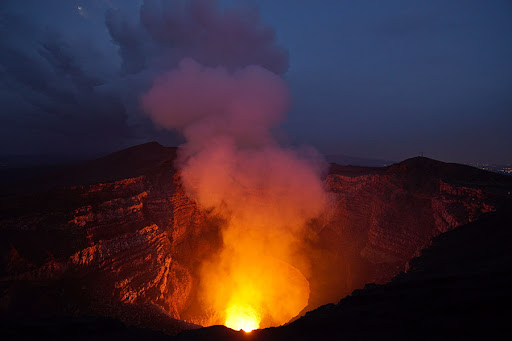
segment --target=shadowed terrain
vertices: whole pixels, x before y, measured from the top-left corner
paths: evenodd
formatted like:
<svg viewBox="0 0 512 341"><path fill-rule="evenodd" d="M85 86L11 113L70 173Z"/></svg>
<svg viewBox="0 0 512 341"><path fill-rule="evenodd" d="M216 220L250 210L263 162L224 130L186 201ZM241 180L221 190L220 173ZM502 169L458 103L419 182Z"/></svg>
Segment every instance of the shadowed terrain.
<svg viewBox="0 0 512 341"><path fill-rule="evenodd" d="M367 284L364 289L354 291L349 297L343 299L337 304L328 304L308 313L300 319L283 327L254 331L250 334L250 340L284 340L349 339L479 339L502 333L509 334L512 298L512 250L510 246L512 239L512 205L499 212L487 214L477 221L458 228L434 238L432 245L423 251L419 257L412 259L406 273L402 273L385 285ZM218 339L247 340L249 336L219 326L186 332L180 335L180 340Z"/></svg>
<svg viewBox="0 0 512 341"><path fill-rule="evenodd" d="M216 252L220 244L219 227L225 222L212 212L200 210L184 193L180 173L173 167L177 149L149 143L124 150L99 159L60 169L10 187L12 194L1 197L0 222L0 312L9 335L45 335L49 338L57 337L54 331L61 324L65 330L83 329L86 335L124 334L127 328L139 328L134 334L152 330L172 335L197 326L179 320L198 323L202 312L197 296L198 270L202 260ZM414 158L386 167L361 167L332 165L324 181L330 199L324 214L309 223L313 235L303 251L311 256L312 266L307 275L311 290L309 302L303 313L353 294L336 305L323 306L286 327L251 333L251 337L274 338L286 337L307 338L334 335L354 336L361 327L369 333L375 328L391 334L398 328L406 333L422 333L431 328L457 333L461 331L460 323L468 323L468 295L477 296L473 313L490 326L493 319L478 314L486 311L483 295L492 291L488 308L508 317L496 302L498 297L509 298L499 287L510 287L510 278L497 273L499 268L510 269L510 259L505 246L509 238L511 177L456 164L448 164L425 158ZM186 338L238 335L218 326L179 336ZM448 316L436 322L432 317L445 310ZM411 261L438 236L434 243L421 257ZM416 311L409 319L405 311ZM398 273L408 270L386 285ZM359 291L368 283L377 283ZM448 327L444 321L455 321ZM420 304L423 310L414 310Z"/></svg>

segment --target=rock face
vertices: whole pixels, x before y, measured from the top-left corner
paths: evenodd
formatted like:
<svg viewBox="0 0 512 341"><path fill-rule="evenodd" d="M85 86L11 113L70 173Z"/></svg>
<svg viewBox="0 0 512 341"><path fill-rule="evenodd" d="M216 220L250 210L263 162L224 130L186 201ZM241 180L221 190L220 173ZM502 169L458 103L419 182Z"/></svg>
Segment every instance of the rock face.
<svg viewBox="0 0 512 341"><path fill-rule="evenodd" d="M179 179L173 168L173 159L163 159L144 175L123 180L86 185L80 185L22 197L4 197L0 226L1 241L0 296L0 310L4 316L99 315L112 316L120 319L126 323L150 327L160 319L162 323L154 328L166 330L172 333L180 330L186 324L176 323L179 328L174 328L171 318L178 319L188 300L192 286L191 274L179 261L179 228L190 231L189 224L200 226L201 215L187 223L187 218L193 217L197 211L176 185ZM132 306L136 306L147 314L138 314Z"/></svg>
<svg viewBox="0 0 512 341"><path fill-rule="evenodd" d="M313 289L310 308L338 300L366 283L384 283L406 268L408 261L430 244L431 238L476 219L484 213L497 210L507 199L512 183L512 178L462 165L444 163L425 158L418 157L384 168L373 168L333 166L325 181L331 195L329 212L319 223L319 239L317 248L330 251L327 265L317 266L311 281Z"/></svg>
<svg viewBox="0 0 512 341"><path fill-rule="evenodd" d="M512 283L512 228L512 204L501 208L497 211L483 215L480 219L436 237L428 248L410 262L410 270L406 273L402 273L385 285L367 284L364 289L357 290L337 304L326 305L308 313L300 319L282 327L253 331L250 336L251 340L325 340L360 339L364 340L379 339L389 340L434 339L465 339L472 340L485 339L491 333L495 335L507 335L510 331L512 295L510 290ZM216 326L195 331L186 331L180 335L179 340L246 340L248 336L221 326Z"/></svg>
<svg viewBox="0 0 512 341"><path fill-rule="evenodd" d="M180 175L174 168L175 149L149 143L73 168L75 173L66 175L66 183L75 185L29 195L3 197L0 215L0 309L2 316L78 316L91 315L112 316L128 324L163 330L171 334L193 326L179 323L171 319L193 320L199 314L196 294L198 271L201 260L215 252L221 243L218 227L224 222L212 213L199 210L196 204L188 198L182 186ZM483 213L496 210L502 203L512 185L512 178L464 166L447 164L423 158L416 158L385 168L332 167L324 182L331 196L326 213L310 224L315 233L306 252L310 252L313 265L309 278L312 292L308 309L316 308L321 304L337 301L368 282L385 282L407 267L407 262L429 243L432 237L478 218ZM128 162L142 154L146 163Z"/></svg>

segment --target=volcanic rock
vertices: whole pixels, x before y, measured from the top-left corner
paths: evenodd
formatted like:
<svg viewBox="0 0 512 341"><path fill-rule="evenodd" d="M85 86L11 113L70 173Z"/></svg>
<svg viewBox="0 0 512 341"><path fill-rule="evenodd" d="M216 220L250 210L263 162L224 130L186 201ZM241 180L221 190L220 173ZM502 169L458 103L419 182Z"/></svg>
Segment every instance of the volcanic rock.
<svg viewBox="0 0 512 341"><path fill-rule="evenodd" d="M382 285L370 284L346 297L337 304L328 304L308 313L296 321L282 327L254 331L247 335L219 326L193 331L186 331L179 335L178 340L245 340L249 337L253 340L302 340L375 339L482 339L494 335L508 335L510 327L512 296L512 250L510 246L512 239L512 207L511 203L497 212L484 214L480 219L434 238L432 244L417 257L411 260L408 272L399 274L390 283Z"/></svg>
<svg viewBox="0 0 512 341"><path fill-rule="evenodd" d="M324 251L320 258L329 260L316 262L311 281L312 295L308 309L337 300L367 283L385 283L401 271L405 270L408 261L429 245L433 237L474 220L484 213L495 211L509 198L508 193L512 187L512 177L488 172L464 165L449 164L422 157L416 157L385 168L374 168L333 165L325 181L330 197L330 206L326 214L317 223L318 238L316 248ZM328 257L324 256L327 249Z"/></svg>
<svg viewBox="0 0 512 341"><path fill-rule="evenodd" d="M141 325L174 333L185 327L190 329L195 326L172 320L178 319L190 295L192 281L190 273L179 261L173 250L177 248L173 225L182 213L187 201L175 187L173 161L175 153L173 148L169 148L172 158L160 160L153 164L150 172L136 167L131 171L140 176L117 181L67 187L20 197L3 198L0 224L2 265L0 269L0 311L3 316L69 316L98 315L115 317L131 325ZM111 157L89 163L97 169L111 169ZM115 162L126 163L118 155L126 155L130 158L141 153L132 148L129 153L125 151L111 155ZM144 314L132 314L135 310L148 312ZM183 228L188 228L183 218L180 223ZM80 178L80 174L69 177ZM148 151L145 144L141 149ZM114 175L107 174L108 179Z"/></svg>
<svg viewBox="0 0 512 341"><path fill-rule="evenodd" d="M184 329L198 327L176 321L180 319L200 323L195 317L201 314L197 293L199 267L203 259L216 252L221 242L219 231L223 221L212 212L201 210L187 195L182 185L180 174L173 166L177 150L153 143L131 148L33 181L34 188L46 191L1 198L0 222L0 312L2 317L38 318L46 316L101 316L114 317L126 324L166 331L171 336ZM444 163L424 158L414 158L386 168L370 168L333 165L324 182L330 196L325 214L310 223L313 235L305 251L311 255L312 265L308 278L311 289L310 303L306 310L311 310L323 304L337 301L369 282L384 283L408 267L408 261L429 245L432 237L479 218L482 214L499 209L506 200L512 184L512 178L460 165Z"/></svg>

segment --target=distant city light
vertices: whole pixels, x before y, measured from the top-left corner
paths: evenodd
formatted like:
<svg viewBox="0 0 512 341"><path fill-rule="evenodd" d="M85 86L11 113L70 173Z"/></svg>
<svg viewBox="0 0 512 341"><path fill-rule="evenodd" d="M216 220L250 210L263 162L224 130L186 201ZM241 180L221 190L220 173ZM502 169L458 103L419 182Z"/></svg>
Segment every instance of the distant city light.
<svg viewBox="0 0 512 341"><path fill-rule="evenodd" d="M512 175L512 164L502 165L491 164L483 163L468 163L468 165L485 170L508 175Z"/></svg>

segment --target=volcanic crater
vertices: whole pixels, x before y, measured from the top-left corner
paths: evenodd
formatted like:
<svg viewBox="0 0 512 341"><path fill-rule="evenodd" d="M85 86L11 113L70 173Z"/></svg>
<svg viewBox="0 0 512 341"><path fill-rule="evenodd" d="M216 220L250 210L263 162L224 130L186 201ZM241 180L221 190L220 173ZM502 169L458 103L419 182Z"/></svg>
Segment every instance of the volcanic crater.
<svg viewBox="0 0 512 341"><path fill-rule="evenodd" d="M75 327L89 330L89 335L101 335L105 332L168 338L187 330L216 324L215 314L205 306L201 291L201 272L206 261L218 256L223 243L222 229L227 219L217 211L202 209L184 190L181 171L175 168L176 149L153 142L133 147L98 159L44 174L4 189L0 214L0 309L5 330L12 335L39 336L65 339ZM364 300L366 305L375 298L388 297L387 289L401 293L400 285L410 286L410 278L421 273L421 262L411 261L442 236L456 239L460 226L469 224L465 231L509 224L511 177L456 164L449 164L422 157L417 157L386 167L360 167L331 164L323 179L327 198L326 209L318 216L308 221L306 243L301 244L297 252L308 256L308 264L298 261L286 271L296 272L306 280L309 291L306 302L284 321L277 322L267 316L263 318L263 327L277 326L295 320L286 327L255 332L258 337L271 339L288 334L300 339L298 331L319 326L325 330L342 318L350 320L350 302ZM223 329L205 328L200 331L181 333L180 338L240 337ZM294 288L284 288L275 301L293 295ZM352 307L362 316L379 309L373 306L364 312ZM458 268L447 260L451 267L447 272L452 276ZM277 277L283 268L270 269ZM69 327L56 332L55 324ZM350 295L337 306L331 304Z"/></svg>

